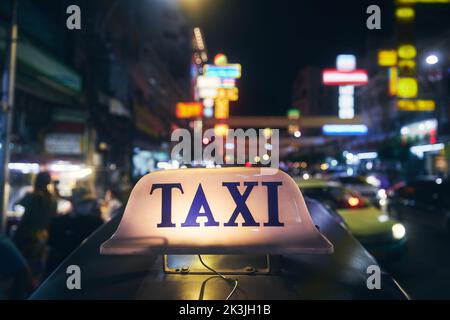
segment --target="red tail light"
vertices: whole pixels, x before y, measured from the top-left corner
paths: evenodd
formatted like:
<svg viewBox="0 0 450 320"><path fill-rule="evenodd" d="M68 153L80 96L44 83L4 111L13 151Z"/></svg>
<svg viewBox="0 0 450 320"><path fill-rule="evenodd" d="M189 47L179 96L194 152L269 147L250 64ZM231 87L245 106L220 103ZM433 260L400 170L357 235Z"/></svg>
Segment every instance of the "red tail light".
<svg viewBox="0 0 450 320"><path fill-rule="evenodd" d="M350 196L352 197L349 197L347 201L349 206L353 208L354 207L358 207L361 203L362 202L360 198L354 196Z"/></svg>
<svg viewBox="0 0 450 320"><path fill-rule="evenodd" d="M362 197L357 194L352 193L348 195L345 198L340 201L340 208L349 209L363 208L368 206L368 204Z"/></svg>

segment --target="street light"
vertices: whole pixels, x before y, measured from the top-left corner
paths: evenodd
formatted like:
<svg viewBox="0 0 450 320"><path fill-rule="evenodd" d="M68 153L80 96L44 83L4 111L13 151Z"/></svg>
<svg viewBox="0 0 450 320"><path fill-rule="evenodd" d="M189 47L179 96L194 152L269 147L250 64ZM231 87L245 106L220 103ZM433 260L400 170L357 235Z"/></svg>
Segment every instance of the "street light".
<svg viewBox="0 0 450 320"><path fill-rule="evenodd" d="M425 60L427 64L432 65L434 65L438 63L439 62L439 58L436 55L432 54L433 55L428 55Z"/></svg>

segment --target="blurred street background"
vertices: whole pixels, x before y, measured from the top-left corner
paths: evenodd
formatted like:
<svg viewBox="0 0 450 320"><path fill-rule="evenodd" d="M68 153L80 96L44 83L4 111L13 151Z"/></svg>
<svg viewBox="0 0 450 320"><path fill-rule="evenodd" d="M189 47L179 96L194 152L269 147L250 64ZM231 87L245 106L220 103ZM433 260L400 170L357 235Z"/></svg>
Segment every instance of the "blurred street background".
<svg viewBox="0 0 450 320"><path fill-rule="evenodd" d="M211 161L184 163L171 157L171 133L176 129L214 128L217 135L226 135L229 128L263 129L269 139L273 129L279 129L280 168L294 177L304 195L318 200L342 216L349 229L413 298L450 298L450 183L448 179L450 159L450 2L442 0L354 1L159 0L1 0L0 5L0 62L2 74L1 151L0 198L4 198L1 210L1 241L15 246L29 269L31 281L17 296L23 298L46 278L87 236L122 210L135 183L148 172L191 167L215 167ZM68 8L73 4L80 9L80 29L68 29ZM261 160L270 159L273 146L268 142L262 155L246 162L244 166L261 166ZM212 142L204 137L203 147Z"/></svg>

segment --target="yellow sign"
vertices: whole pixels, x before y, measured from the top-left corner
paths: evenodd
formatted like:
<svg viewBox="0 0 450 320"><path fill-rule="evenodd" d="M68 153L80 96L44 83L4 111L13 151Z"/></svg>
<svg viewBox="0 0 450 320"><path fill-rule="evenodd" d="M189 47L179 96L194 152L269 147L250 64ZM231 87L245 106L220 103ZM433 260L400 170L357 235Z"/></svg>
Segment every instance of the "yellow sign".
<svg viewBox="0 0 450 320"><path fill-rule="evenodd" d="M226 124L218 124L214 126L214 134L217 136L227 136L228 134L229 126Z"/></svg>
<svg viewBox="0 0 450 320"><path fill-rule="evenodd" d="M203 111L203 107L201 103L197 102L181 102L176 104L176 117L180 119L185 119L190 118L201 117Z"/></svg>
<svg viewBox="0 0 450 320"><path fill-rule="evenodd" d="M217 89L217 98L220 99L226 99L230 101L237 101L239 97L239 93L238 88L221 88Z"/></svg>
<svg viewBox="0 0 450 320"><path fill-rule="evenodd" d="M402 77L404 78L399 78L398 83L398 97L403 98L413 98L417 97L418 91L418 86L417 79L410 77Z"/></svg>
<svg viewBox="0 0 450 320"><path fill-rule="evenodd" d="M273 132L271 128L266 128L263 130L263 134L264 138L268 139L272 137Z"/></svg>
<svg viewBox="0 0 450 320"><path fill-rule="evenodd" d="M398 91L398 71L397 67L390 67L388 72L389 74L389 95L392 96L396 96Z"/></svg>
<svg viewBox="0 0 450 320"><path fill-rule="evenodd" d="M416 56L417 52L415 46L414 46L411 44L403 44L398 47L398 57L404 59L414 59Z"/></svg>
<svg viewBox="0 0 450 320"><path fill-rule="evenodd" d="M396 4L399 5L418 4L445 4L450 3L450 0L396 0Z"/></svg>
<svg viewBox="0 0 450 320"><path fill-rule="evenodd" d="M400 7L398 8L397 8L395 13L396 17L399 21L406 22L412 21L415 17L415 12L413 8L409 7Z"/></svg>
<svg viewBox="0 0 450 320"><path fill-rule="evenodd" d="M399 110L406 111L434 111L436 106L434 100L398 100L397 103L397 107Z"/></svg>
<svg viewBox="0 0 450 320"><path fill-rule="evenodd" d="M391 67L396 65L397 63L397 54L396 50L381 50L379 51L378 52L378 65L384 67Z"/></svg>
<svg viewBox="0 0 450 320"><path fill-rule="evenodd" d="M229 100L225 99L216 99L215 102L215 118L218 119L228 119L229 117Z"/></svg>
<svg viewBox="0 0 450 320"><path fill-rule="evenodd" d="M408 59L406 60L399 60L398 65L398 67L403 69L405 68L409 69L414 70L416 66L416 62L413 60Z"/></svg>
<svg viewBox="0 0 450 320"><path fill-rule="evenodd" d="M398 67L399 75L402 77L415 77L416 73L416 64L415 60L409 59L403 59L398 61Z"/></svg>

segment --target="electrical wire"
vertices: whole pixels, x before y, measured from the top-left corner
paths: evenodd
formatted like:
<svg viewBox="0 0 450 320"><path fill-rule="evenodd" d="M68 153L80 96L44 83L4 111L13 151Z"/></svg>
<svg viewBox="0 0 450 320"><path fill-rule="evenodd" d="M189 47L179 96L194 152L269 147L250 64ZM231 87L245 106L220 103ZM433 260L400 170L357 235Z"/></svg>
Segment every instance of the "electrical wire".
<svg viewBox="0 0 450 320"><path fill-rule="evenodd" d="M233 288L225 300L229 300L232 297L236 290L238 286L238 280L236 279L231 279L226 277L217 271L207 265L206 264L203 260L200 254L198 257L202 265L209 270L220 277L227 282L230 283L234 282L234 286Z"/></svg>

